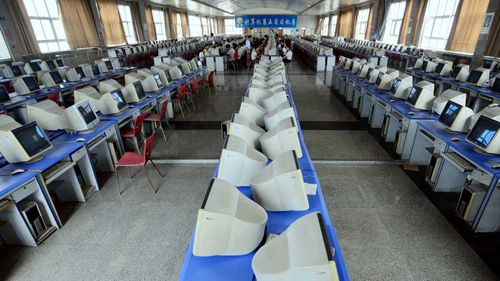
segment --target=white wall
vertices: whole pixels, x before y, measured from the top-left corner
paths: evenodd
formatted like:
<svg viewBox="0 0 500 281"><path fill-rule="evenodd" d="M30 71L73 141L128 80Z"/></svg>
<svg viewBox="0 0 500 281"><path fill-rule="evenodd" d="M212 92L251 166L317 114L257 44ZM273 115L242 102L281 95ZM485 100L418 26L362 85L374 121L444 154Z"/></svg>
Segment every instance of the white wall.
<svg viewBox="0 0 500 281"><path fill-rule="evenodd" d="M299 30L299 31L303 28L307 29L305 35L310 35L315 33L318 21L318 17L317 16L313 16L299 15L298 18L298 23L297 27Z"/></svg>

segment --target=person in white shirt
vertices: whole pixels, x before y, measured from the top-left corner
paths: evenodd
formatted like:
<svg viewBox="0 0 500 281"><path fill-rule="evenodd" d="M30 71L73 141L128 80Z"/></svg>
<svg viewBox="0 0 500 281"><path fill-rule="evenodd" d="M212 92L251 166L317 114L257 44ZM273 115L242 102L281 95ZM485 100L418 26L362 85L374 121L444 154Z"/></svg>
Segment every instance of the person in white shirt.
<svg viewBox="0 0 500 281"><path fill-rule="evenodd" d="M232 45L231 47L228 43L227 47L230 46L229 50L227 51L228 61L234 61L234 57L235 51Z"/></svg>
<svg viewBox="0 0 500 281"><path fill-rule="evenodd" d="M245 48L242 46L241 45L238 49L238 60L240 60L243 56L245 53Z"/></svg>
<svg viewBox="0 0 500 281"><path fill-rule="evenodd" d="M293 56L293 52L289 49L288 48L283 59L284 63L290 63L292 60Z"/></svg>
<svg viewBox="0 0 500 281"><path fill-rule="evenodd" d="M252 61L256 61L257 59L257 53L256 48L253 48L251 54L251 59Z"/></svg>
<svg viewBox="0 0 500 281"><path fill-rule="evenodd" d="M246 40L245 42L245 46L247 50L251 50L252 48L251 40L252 36L250 35L248 35Z"/></svg>
<svg viewBox="0 0 500 281"><path fill-rule="evenodd" d="M286 54L288 49L286 45L287 44L283 44L283 46L281 50L284 57Z"/></svg>

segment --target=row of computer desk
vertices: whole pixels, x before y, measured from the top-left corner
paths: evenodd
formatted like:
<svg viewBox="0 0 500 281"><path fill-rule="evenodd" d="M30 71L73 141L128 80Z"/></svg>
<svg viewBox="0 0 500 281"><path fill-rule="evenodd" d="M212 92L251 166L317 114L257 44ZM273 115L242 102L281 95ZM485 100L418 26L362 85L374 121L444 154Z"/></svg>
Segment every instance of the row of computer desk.
<svg viewBox="0 0 500 281"><path fill-rule="evenodd" d="M394 150L403 159L414 165L429 165L434 154L441 155L444 161L439 161L439 167L432 167L434 174L429 182L435 192L458 192L462 191L468 173L474 168L483 174L483 183L489 187L476 215L469 220L472 230L478 232L488 232L500 230L500 224L498 219L500 207L500 191L496 188L500 177L500 170L491 166L500 163L500 156L483 154L474 150L473 145L465 141L465 134L453 133L447 130L437 121L439 117L431 112L414 109L403 100L394 99L389 91L380 90L373 84L342 68L335 67L334 82L339 81L335 77L345 77L347 87L335 86L351 105L353 109L358 111L361 117L367 118L371 127L381 129L384 142L394 143ZM455 81L449 78L418 71L408 71L416 77L433 81L451 84L445 87L461 90L467 89L470 94L470 107L479 111L478 105L483 101L476 93L496 101L500 96L486 88ZM460 158L464 159L468 162L466 166ZM349 86L351 90L344 90Z"/></svg>
<svg viewBox="0 0 500 281"><path fill-rule="evenodd" d="M136 116L154 109L159 110L159 106L164 99L169 100L171 92L175 91L179 85L187 83L207 70L203 68L167 86L156 92L147 92L147 97L138 103L131 105L120 113L111 115L98 115L101 121L89 133L70 133L63 131L45 131L53 146L42 158L26 163L6 164L2 157L1 161L6 165L0 168L0 220L8 223L0 228L3 238L7 244L35 246L41 243L52 233L63 225L56 206L50 194L56 194L58 201L84 202L105 183L99 182L96 171L103 172L113 172L116 159L125 152L120 133L120 128L133 122ZM43 220L48 227L43 233L34 234L21 211L26 202L36 202ZM18 169L24 171L19 173L11 174ZM124 73L113 72L115 75Z"/></svg>
<svg viewBox="0 0 500 281"><path fill-rule="evenodd" d="M291 224L299 218L307 214L314 212L320 212L323 216L326 227L330 245L334 250L334 260L336 264L339 280L344 281L350 280L337 235L331 222L320 185L318 176L307 149L299 121L297 125L299 139L303 156L298 159L300 168L305 182L317 185L317 191L315 195L307 195L310 208L306 211L298 211L268 212L268 219L266 227L266 236L271 233L281 233L287 229ZM198 257L193 254L194 232L193 232L179 276L179 280L184 281L198 280L199 281L205 280L230 281L236 280L245 281L254 281L255 279L251 264L255 252L241 256L224 256ZM286 90L289 100L293 107L295 112L295 117L297 121L299 120L295 104L292 97L291 88L291 83L286 83ZM251 190L250 186L238 186L238 189L246 196L251 198ZM215 178L218 174L218 165L214 173ZM245 95L248 96L248 89Z"/></svg>
<svg viewBox="0 0 500 281"><path fill-rule="evenodd" d="M294 54L292 55L295 57L300 57L304 59L307 63L313 67L313 69L319 72L326 71L331 71L335 64L335 56L331 55L327 56L328 55L320 55L313 51L307 48L292 41Z"/></svg>

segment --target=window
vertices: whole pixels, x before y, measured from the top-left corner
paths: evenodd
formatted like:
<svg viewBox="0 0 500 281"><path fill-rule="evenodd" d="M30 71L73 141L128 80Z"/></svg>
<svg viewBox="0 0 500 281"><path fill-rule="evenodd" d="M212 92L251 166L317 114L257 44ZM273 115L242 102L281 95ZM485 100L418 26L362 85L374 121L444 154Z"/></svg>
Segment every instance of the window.
<svg viewBox="0 0 500 281"><path fill-rule="evenodd" d="M321 31L321 35L325 35L324 36L328 35L329 23L329 17L327 16L323 18L323 25Z"/></svg>
<svg viewBox="0 0 500 281"><path fill-rule="evenodd" d="M0 60L10 59L11 57L8 49L4 38L3 35L2 31L0 29Z"/></svg>
<svg viewBox="0 0 500 281"><path fill-rule="evenodd" d="M135 34L130 8L128 5L118 5L118 8L123 27L127 43L132 44L137 43L137 40Z"/></svg>
<svg viewBox="0 0 500 281"><path fill-rule="evenodd" d="M153 21L155 26L156 36L157 40L166 40L167 38L166 33L165 22L165 18L164 14L162 10L152 9Z"/></svg>
<svg viewBox="0 0 500 281"><path fill-rule="evenodd" d="M421 34L420 43L420 47L434 49L445 49L454 19L459 0L429 0L427 3Z"/></svg>
<svg viewBox="0 0 500 281"><path fill-rule="evenodd" d="M390 44L397 44L401 27L402 22L404 15L406 5L406 1L401 1L399 2L391 3L387 19L385 26L384 35L383 33L382 41Z"/></svg>
<svg viewBox="0 0 500 281"><path fill-rule="evenodd" d="M337 15L333 15L330 20L331 22L331 28L329 32L329 35L332 36L336 36L336 32L337 22L338 17Z"/></svg>
<svg viewBox="0 0 500 281"><path fill-rule="evenodd" d="M201 24L200 17L196 15L188 15L189 27L190 36L193 37L198 37L202 36L202 28Z"/></svg>
<svg viewBox="0 0 500 281"><path fill-rule="evenodd" d="M26 9L41 52L44 53L55 52L69 50L70 48L67 41L65 32L60 16L59 8L57 0L24 0L24 4Z"/></svg>
<svg viewBox="0 0 500 281"><path fill-rule="evenodd" d="M209 35L210 31L209 33L208 26L208 21L206 17L202 17L201 20L202 27L202 31L203 35Z"/></svg>
<svg viewBox="0 0 500 281"><path fill-rule="evenodd" d="M368 19L369 15L369 8L366 8L359 10L358 13L356 25L356 30L355 39L365 39L365 35L367 30Z"/></svg>
<svg viewBox="0 0 500 281"><path fill-rule="evenodd" d="M211 31L209 31L215 35L216 34L217 34L216 22L214 18L210 18L210 25Z"/></svg>
<svg viewBox="0 0 500 281"><path fill-rule="evenodd" d="M180 13L176 13L176 20L177 18L176 25L177 39L181 39L185 36L183 34L182 27L181 17Z"/></svg>
<svg viewBox="0 0 500 281"><path fill-rule="evenodd" d="M235 19L233 18L226 18L225 20L224 18L225 29L225 33L229 35L234 34L241 34L243 33L242 28L236 28L235 25Z"/></svg>

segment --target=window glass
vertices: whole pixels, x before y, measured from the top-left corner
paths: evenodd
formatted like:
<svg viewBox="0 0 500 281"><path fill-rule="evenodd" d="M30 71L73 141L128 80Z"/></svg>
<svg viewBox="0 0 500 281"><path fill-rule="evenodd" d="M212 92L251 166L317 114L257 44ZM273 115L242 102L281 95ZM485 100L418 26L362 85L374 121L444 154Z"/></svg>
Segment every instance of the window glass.
<svg viewBox="0 0 500 281"><path fill-rule="evenodd" d="M189 27L189 32L191 37L198 37L202 36L202 28L200 18L198 15L188 15Z"/></svg>
<svg viewBox="0 0 500 281"><path fill-rule="evenodd" d="M331 22L331 27L329 33L330 36L336 36L337 17L339 16L336 15L332 15L330 20Z"/></svg>
<svg viewBox="0 0 500 281"><path fill-rule="evenodd" d="M399 35L401 28L401 26L404 15L406 5L406 1L397 2L391 3L385 27L384 33L382 39L383 42L391 44L398 44Z"/></svg>
<svg viewBox="0 0 500 281"><path fill-rule="evenodd" d="M328 35L329 22L329 18L328 16L323 18L323 25L321 31L321 35L326 35L324 36Z"/></svg>
<svg viewBox="0 0 500 281"><path fill-rule="evenodd" d="M225 20L224 18L225 29L225 33L229 35L240 34L244 33L243 32L242 28L236 28L235 25L235 19L233 18L226 18Z"/></svg>
<svg viewBox="0 0 500 281"><path fill-rule="evenodd" d="M436 49L445 49L450 34L459 0L428 0L424 17L419 46L423 48Z"/></svg>
<svg viewBox="0 0 500 281"><path fill-rule="evenodd" d="M129 5L125 5L119 4L118 7L119 12L126 39L128 44L132 44L137 43L136 35L135 34L131 12Z"/></svg>
<svg viewBox="0 0 500 281"><path fill-rule="evenodd" d="M177 38L180 39L184 38L182 30L182 28L181 15L178 13L176 13L177 23L176 22L177 28L176 27L177 31Z"/></svg>
<svg viewBox="0 0 500 281"><path fill-rule="evenodd" d="M365 8L358 11L356 26L356 30L355 39L365 39L365 35L367 30L368 19L369 15L369 8Z"/></svg>
<svg viewBox="0 0 500 281"><path fill-rule="evenodd" d="M152 12L154 25L155 25L156 36L157 40L165 40L167 39L166 32L165 21L165 17L163 11L158 9L153 9Z"/></svg>
<svg viewBox="0 0 500 281"><path fill-rule="evenodd" d="M11 57L4 38L2 31L0 29L0 60L6 59L10 59Z"/></svg>

